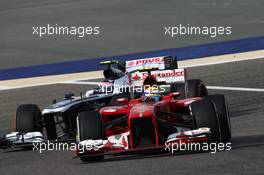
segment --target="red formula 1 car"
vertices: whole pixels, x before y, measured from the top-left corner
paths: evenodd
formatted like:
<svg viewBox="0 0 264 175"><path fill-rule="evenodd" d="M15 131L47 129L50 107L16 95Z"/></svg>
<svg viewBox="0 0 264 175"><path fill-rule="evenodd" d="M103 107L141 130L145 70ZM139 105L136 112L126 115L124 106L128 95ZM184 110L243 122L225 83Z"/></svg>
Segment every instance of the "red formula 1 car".
<svg viewBox="0 0 264 175"><path fill-rule="evenodd" d="M231 139L231 135L230 122L224 96L222 95L207 95L206 88L201 80L193 80L188 82L185 78L186 77L184 68L178 71L183 71L182 74L178 74L177 80L182 75L186 86L185 90L193 91L193 95L182 97L180 89L182 89L182 84L170 84L170 91L162 90L157 80L161 73L154 76L149 71L148 76L144 76L142 97L133 99L121 98L115 100L121 106L110 106L101 108L99 111L89 111L80 113L77 118L77 134L78 148L76 151L77 156L83 161L102 160L105 155L113 154L118 155L136 153L144 153L148 150L152 151L158 148L164 148L170 145L181 142L187 143L198 142L225 142Z"/></svg>

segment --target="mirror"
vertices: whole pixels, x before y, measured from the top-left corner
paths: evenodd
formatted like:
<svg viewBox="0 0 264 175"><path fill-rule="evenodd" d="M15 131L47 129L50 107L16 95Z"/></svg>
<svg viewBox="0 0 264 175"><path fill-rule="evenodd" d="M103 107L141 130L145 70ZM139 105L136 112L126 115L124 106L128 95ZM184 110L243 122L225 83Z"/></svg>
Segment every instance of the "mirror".
<svg viewBox="0 0 264 175"><path fill-rule="evenodd" d="M128 104L128 98L118 98L117 100L116 98L116 103L126 105Z"/></svg>
<svg viewBox="0 0 264 175"><path fill-rule="evenodd" d="M175 99L179 97L181 94L180 92L171 92L169 95Z"/></svg>

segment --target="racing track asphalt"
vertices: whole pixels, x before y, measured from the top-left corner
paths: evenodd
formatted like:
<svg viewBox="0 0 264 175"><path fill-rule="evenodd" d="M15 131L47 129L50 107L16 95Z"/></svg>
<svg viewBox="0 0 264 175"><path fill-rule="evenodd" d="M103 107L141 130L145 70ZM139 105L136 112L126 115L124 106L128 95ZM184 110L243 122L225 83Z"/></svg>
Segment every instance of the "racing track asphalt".
<svg viewBox="0 0 264 175"><path fill-rule="evenodd" d="M133 0L114 0L110 1L100 0L47 0L43 1L29 0L24 1L16 0L9 0L7 1L0 1L0 69L50 63L88 58L93 58L126 54L180 47L229 40L245 38L263 35L264 22L263 21L263 12L264 0L258 0L251 1L245 0L227 0L223 1L215 0L187 0L183 1L177 0L162 1L158 0L141 0L137 2ZM92 26L96 25L101 27L101 34L95 37L88 36L84 38L80 38L72 36L51 36L39 38L38 36L32 34L32 27L41 26L48 26L46 24L62 26ZM188 35L171 38L164 34L164 26L177 26L180 24L198 26L232 26L232 35L222 35L218 37L212 38L208 36Z"/></svg>
<svg viewBox="0 0 264 175"><path fill-rule="evenodd" d="M264 146L264 92L258 92L230 91L216 90L210 90L210 93L223 93L226 97L229 104L233 137L232 140L232 151L218 152L215 154L207 153L185 154L174 155L166 154L142 157L136 156L121 158L109 158L102 162L84 164L77 160L72 159L74 153L63 151L48 151L41 154L31 151L12 150L0 151L0 174L25 174L29 175L42 174L72 174L76 175L83 174L109 174L107 175L128 174L134 175L137 174L202 174L263 174ZM200 78L204 80L207 85L216 86L223 86L257 88L264 88L264 59L245 61L216 65L188 68L189 78ZM0 129L1 133L10 130L12 126L12 113L18 104L26 102L37 103L42 107L49 104L53 98L59 98L63 97L64 92L71 90L77 94L81 91L91 88L91 86L85 85L52 85L46 86L28 88L4 91L0 91L1 102L0 107Z"/></svg>

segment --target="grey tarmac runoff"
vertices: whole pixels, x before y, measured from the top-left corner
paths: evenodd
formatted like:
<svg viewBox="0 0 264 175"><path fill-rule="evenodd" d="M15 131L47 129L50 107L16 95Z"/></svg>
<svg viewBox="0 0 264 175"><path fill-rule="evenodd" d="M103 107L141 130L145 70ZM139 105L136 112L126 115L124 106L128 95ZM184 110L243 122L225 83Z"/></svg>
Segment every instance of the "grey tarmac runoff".
<svg viewBox="0 0 264 175"><path fill-rule="evenodd" d="M162 154L143 156L107 157L105 161L85 164L73 158L73 152L69 151L46 151L40 155L38 151L28 151L17 149L0 151L0 174L7 174L91 174L180 174L178 173L188 174L263 174L264 164L263 165L264 155L264 92L260 91L246 91L242 88L248 88L258 90L264 90L264 59L258 59L244 61L187 68L189 78L200 78L210 87L219 87L218 89L212 88L208 91L211 93L220 93L225 95L229 105L232 129L232 150L228 151L218 152L214 154L208 153L200 153L190 154L178 153L173 155L169 154ZM64 94L71 90L77 95L82 91L92 88L92 85L82 84L55 84L48 85L0 91L0 95L2 102L0 105L0 133L4 133L12 130L12 123L13 113L18 105L22 103L36 103L43 107L51 103L54 98L61 99ZM222 87L230 87L226 89ZM233 88L241 88L238 90Z"/></svg>
<svg viewBox="0 0 264 175"><path fill-rule="evenodd" d="M263 12L264 0L258 0L251 1L247 0L227 0L223 1L215 0L189 0L185 1L177 0L169 0L165 1L157 0L140 0L138 3L133 0L113 0L109 1L101 0L47 0L43 1L29 0L10 0L6 1L2 0L0 4L0 57L1 61L0 65L0 69L41 64L53 63L66 61L119 55L157 50L203 44L258 36L262 36L264 27ZM100 34L95 36L87 36L83 38L61 35L39 37L33 34L32 26L48 26L46 24L62 26L100 26ZM221 35L214 37L199 35L183 35L172 38L168 35L164 35L165 31L164 26L176 26L180 24L185 25L189 24L195 26L232 26L232 35Z"/></svg>

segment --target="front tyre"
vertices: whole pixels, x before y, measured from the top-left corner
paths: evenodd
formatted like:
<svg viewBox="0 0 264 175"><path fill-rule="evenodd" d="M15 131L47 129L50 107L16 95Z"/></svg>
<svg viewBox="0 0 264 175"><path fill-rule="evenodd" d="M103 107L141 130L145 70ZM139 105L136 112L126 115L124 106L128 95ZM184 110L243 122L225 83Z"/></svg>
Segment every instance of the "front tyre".
<svg viewBox="0 0 264 175"><path fill-rule="evenodd" d="M102 117L101 117L100 113L99 113L95 111L87 111L79 113L79 114L77 118L77 129L78 127L77 139L79 142L85 140L91 139L96 140L103 139L105 138L105 134ZM98 155L100 156L84 157L80 156L80 158L83 162L92 161L97 161L105 159L103 155Z"/></svg>
<svg viewBox="0 0 264 175"><path fill-rule="evenodd" d="M20 105L17 110L15 120L15 131L22 133L40 131L38 132L42 132L42 128L41 121L42 117L41 112L38 106L33 104L23 104L25 105Z"/></svg>
<svg viewBox="0 0 264 175"><path fill-rule="evenodd" d="M211 134L211 141L213 142L217 142L221 141L221 134L218 116L213 103L208 99L204 99L193 102L190 106L191 112L194 117L194 124L195 128L199 128L206 127L210 128Z"/></svg>
<svg viewBox="0 0 264 175"><path fill-rule="evenodd" d="M222 141L225 142L230 140L231 138L231 127L229 114L228 107L227 107L224 95L220 95L221 94L217 95L209 95L208 97L215 105L216 109L219 119L220 124L221 132Z"/></svg>

